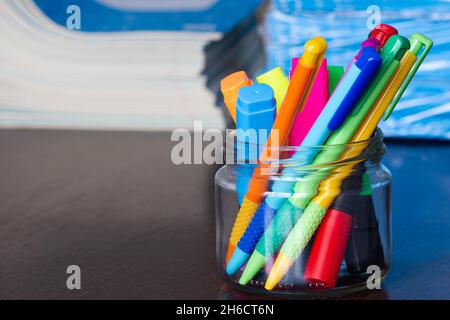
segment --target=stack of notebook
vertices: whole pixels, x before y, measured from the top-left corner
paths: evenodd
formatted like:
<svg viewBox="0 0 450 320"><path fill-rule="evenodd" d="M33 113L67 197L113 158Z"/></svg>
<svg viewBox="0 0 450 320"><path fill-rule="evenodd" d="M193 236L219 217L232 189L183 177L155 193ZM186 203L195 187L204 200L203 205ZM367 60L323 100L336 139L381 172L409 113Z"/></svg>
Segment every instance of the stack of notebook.
<svg viewBox="0 0 450 320"><path fill-rule="evenodd" d="M225 75L244 68L254 74L264 63L263 44L256 27L264 0L211 0L191 1L169 0L135 0L129 1L95 0L3 0L0 4L0 34L3 44L0 49L0 127L28 127L106 129L146 129L151 130L180 128L192 128L195 120L202 120L204 127L223 128L225 123L222 108L218 107L219 82ZM70 30L78 19L80 30Z"/></svg>

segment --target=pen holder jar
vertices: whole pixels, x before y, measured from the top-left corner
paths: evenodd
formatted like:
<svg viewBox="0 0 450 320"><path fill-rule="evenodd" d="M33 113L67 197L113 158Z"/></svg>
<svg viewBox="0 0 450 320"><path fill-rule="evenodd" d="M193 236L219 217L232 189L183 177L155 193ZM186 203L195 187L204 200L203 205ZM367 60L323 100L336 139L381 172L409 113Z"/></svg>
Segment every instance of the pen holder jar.
<svg viewBox="0 0 450 320"><path fill-rule="evenodd" d="M379 287L389 270L391 262L390 203L391 177L390 172L381 162L385 149L381 130L377 129L370 140L342 145L332 145L304 147L271 147L267 161L251 161L267 150L246 144L236 143L235 132L227 133L226 163L215 175L217 252L219 269L225 280L237 289L256 294L316 297L336 296ZM251 156L253 147L257 155Z"/></svg>

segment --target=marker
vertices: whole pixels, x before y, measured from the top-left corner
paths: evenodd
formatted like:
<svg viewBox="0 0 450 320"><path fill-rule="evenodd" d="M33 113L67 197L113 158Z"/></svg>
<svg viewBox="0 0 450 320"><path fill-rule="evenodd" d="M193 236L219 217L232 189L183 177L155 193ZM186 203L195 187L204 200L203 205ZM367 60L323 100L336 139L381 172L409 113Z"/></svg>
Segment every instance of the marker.
<svg viewBox="0 0 450 320"><path fill-rule="evenodd" d="M342 211L329 209L324 218L316 234L315 238L304 273L304 278L307 282L320 285L325 288L331 288L335 287L337 278L346 249L349 236L352 224L352 217L348 214Z"/></svg>
<svg viewBox="0 0 450 320"><path fill-rule="evenodd" d="M256 162L259 156L260 146L263 146L266 142L275 119L276 112L274 92L268 85L262 84L257 84L249 86L243 87L238 91L238 99L236 104L237 160L238 165L236 169L237 173L236 189L240 205L247 191L248 185L255 165L250 164Z"/></svg>
<svg viewBox="0 0 450 320"><path fill-rule="evenodd" d="M343 151L345 147L340 148L336 146L347 144L355 133L386 84L397 68L404 53L409 47L409 41L403 37L397 36L392 36L381 53L382 63L375 77L358 102L352 113L347 118L341 127L333 133L327 140L325 146L334 146L330 148L325 147L315 158L312 165L319 165L337 160ZM297 182L294 188L295 193L286 200L281 206L272 222L265 231L248 262L240 281L241 284L245 284L253 278L256 274L264 265L267 260L276 253L298 219L302 214L305 207L314 196L321 178L325 178L328 173L324 169L323 176L315 174L304 177L301 181ZM345 74L343 80L347 77ZM341 86L339 85L336 90Z"/></svg>
<svg viewBox="0 0 450 320"><path fill-rule="evenodd" d="M256 78L257 82L269 85L274 91L276 102L276 109L278 113L280 107L286 94L287 89L289 85L289 81L283 71L280 67L277 67L261 75Z"/></svg>
<svg viewBox="0 0 450 320"><path fill-rule="evenodd" d="M289 146L299 146L302 142L327 103L329 96L328 92L329 90L327 63L326 59L324 59L321 65L316 79L312 87L311 92L308 98L303 111L297 114L289 137Z"/></svg>
<svg viewBox="0 0 450 320"><path fill-rule="evenodd" d="M380 234L379 226L371 194L371 188L368 187L359 194L345 192L341 192L331 205L331 209L338 210L344 212L352 217L353 221L345 254L345 260L348 272L353 273L365 273L370 265L376 265L383 269L386 265ZM344 180L342 186L342 190L348 190L345 185L349 179L354 179L353 174ZM361 178L363 186L370 186L370 181L364 183L364 179L369 179L365 173ZM363 163L361 170L365 170Z"/></svg>
<svg viewBox="0 0 450 320"><path fill-rule="evenodd" d="M238 92L240 88L251 85L252 82L244 71L240 71L233 73L222 79L221 84L221 91L224 97L224 101L229 113L235 123L236 121L236 104L238 96Z"/></svg>
<svg viewBox="0 0 450 320"><path fill-rule="evenodd" d="M331 97L303 141L300 147L315 146L322 145L325 141L331 132L337 129L355 105L365 89L369 84L381 64L381 59L376 51L372 48L365 48L359 59L350 69L335 92ZM265 230L265 226L269 223L286 198L283 194L290 194L297 180L289 179L298 176L296 167L287 167L282 171L280 179L274 181L270 195L266 197L265 201L260 207L240 240L236 249L228 263L227 268L227 273L232 274L243 265L253 251L257 243ZM320 149L313 148L309 150L299 149L291 158L298 166L310 164Z"/></svg>
<svg viewBox="0 0 450 320"><path fill-rule="evenodd" d="M221 91L224 97L224 101L227 108L232 119L236 124L236 104L238 97L239 89L253 84L244 71L239 71L226 76L221 82ZM237 166L236 188L238 199L240 205L247 189L247 188L253 169L250 165Z"/></svg>
<svg viewBox="0 0 450 320"><path fill-rule="evenodd" d="M310 202L285 241L276 260L267 280L265 288L271 291L282 278L293 264L295 260L299 256L319 225L329 207L335 198L339 193L342 182L351 172L355 164L349 163L334 170L334 174L320 182L319 188L319 192ZM367 141L371 137L383 115L386 111L391 112L403 93L422 62L432 46L432 41L420 34L414 34L411 39L411 50L405 52L400 61L399 66L396 70L372 107L364 114L364 118L356 132L351 139L349 143L355 143ZM340 158L341 160L355 158L362 152L361 148L351 148L344 151ZM424 47L421 56L418 60L417 56ZM393 36L386 45L388 45L392 38L400 36ZM350 121L355 120L350 117ZM358 111L362 113L363 109Z"/></svg>
<svg viewBox="0 0 450 320"><path fill-rule="evenodd" d="M354 169L354 173L346 178L342 183L341 192L333 202L317 232L312 245L314 254L310 253L304 275L305 280L329 288L335 286L341 264L345 253L345 259L348 273L365 273L369 265L376 265L383 269L386 265L374 207L371 195L372 190L370 181L365 171L365 164L361 162ZM330 220L329 216L331 211L336 211L334 219Z"/></svg>
<svg viewBox="0 0 450 320"><path fill-rule="evenodd" d="M260 156L259 162L261 165L255 169L249 184L248 191L242 203L231 232L227 256L227 261L231 256L239 240L242 236L261 201L268 184L268 175L263 174L262 169L267 167L266 163L270 161L271 157L271 148L275 146L284 145L287 141L290 129L294 120L294 116L303 109L312 84L316 76L318 69L326 50L326 41L320 37L316 37L305 43L305 51L289 85L286 95L282 103L279 114L276 118L267 143Z"/></svg>

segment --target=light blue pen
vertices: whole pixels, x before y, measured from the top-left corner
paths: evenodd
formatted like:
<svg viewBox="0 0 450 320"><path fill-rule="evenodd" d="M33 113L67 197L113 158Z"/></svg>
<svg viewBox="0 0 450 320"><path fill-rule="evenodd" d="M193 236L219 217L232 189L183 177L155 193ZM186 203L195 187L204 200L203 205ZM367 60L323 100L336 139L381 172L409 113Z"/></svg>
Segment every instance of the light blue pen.
<svg viewBox="0 0 450 320"><path fill-rule="evenodd" d="M323 145L330 134L340 126L351 111L381 65L381 58L373 47L367 47L362 50L360 57L350 68L344 76L323 110L310 130L297 151L291 158L295 166L286 167L282 172L280 178L274 182L271 188L272 192L258 209L240 241L227 265L226 273L232 275L244 264L254 249L268 224L272 221L275 214L285 200L290 196L298 178L306 174L299 174L296 167L311 164L320 149L307 147Z"/></svg>

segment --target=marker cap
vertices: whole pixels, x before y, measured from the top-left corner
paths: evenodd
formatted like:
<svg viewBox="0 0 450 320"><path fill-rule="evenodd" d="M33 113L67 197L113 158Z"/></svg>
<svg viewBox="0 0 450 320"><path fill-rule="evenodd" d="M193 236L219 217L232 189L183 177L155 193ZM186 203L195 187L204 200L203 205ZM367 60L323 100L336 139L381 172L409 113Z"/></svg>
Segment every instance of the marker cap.
<svg viewBox="0 0 450 320"><path fill-rule="evenodd" d="M244 71L239 71L234 73L233 73L224 78L221 82L221 91L224 97L224 101L230 114L234 121L236 121L236 103L238 96L238 92L240 88L251 85L252 82Z"/></svg>
<svg viewBox="0 0 450 320"><path fill-rule="evenodd" d="M327 288L331 288L335 287L338 274L345 252L352 225L352 217L346 213L338 210L329 209L316 234L314 242L307 264L304 275L305 281L312 283L321 285Z"/></svg>
<svg viewBox="0 0 450 320"><path fill-rule="evenodd" d="M256 84L254 85L244 87L239 90L238 99L236 106L237 112L236 127L243 130L252 129L267 129L269 132L273 125L275 117L275 105L274 92L272 88L265 84Z"/></svg>
<svg viewBox="0 0 450 320"><path fill-rule="evenodd" d="M256 79L259 83L266 84L272 87L275 97L277 105L277 111L281 105L289 85L289 81L285 74L281 68L282 67L277 67L257 77Z"/></svg>
<svg viewBox="0 0 450 320"><path fill-rule="evenodd" d="M398 34L398 30L393 27L389 25L385 24L378 24L369 34L369 38L376 39L380 41L382 47L383 47L391 36L394 35Z"/></svg>

